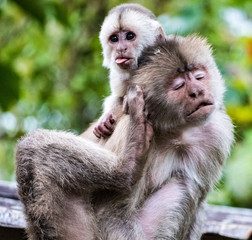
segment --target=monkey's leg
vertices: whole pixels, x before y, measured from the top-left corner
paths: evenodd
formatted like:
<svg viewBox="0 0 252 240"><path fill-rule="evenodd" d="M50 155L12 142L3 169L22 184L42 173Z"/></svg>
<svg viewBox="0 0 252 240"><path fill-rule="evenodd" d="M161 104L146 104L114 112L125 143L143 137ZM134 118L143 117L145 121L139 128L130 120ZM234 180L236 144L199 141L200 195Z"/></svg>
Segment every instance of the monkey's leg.
<svg viewBox="0 0 252 240"><path fill-rule="evenodd" d="M118 159L114 154L70 133L42 130L38 130L28 135L18 144L18 148L16 153L17 163L17 167L16 171L20 197L24 205L28 223L28 233L31 239L43 239L47 240L54 239L75 239L71 233L71 228L66 226L66 222L70 219L76 219L70 226L79 225L76 217L83 211L83 218L79 217L79 223L84 223L82 228L85 228L85 221L87 226L92 224L89 219L92 219L92 210L88 203L89 190L100 188L114 188L118 189L122 188L129 187L126 174L115 168L119 164ZM83 196L83 203L76 201L77 198ZM76 199L71 199L70 195L77 195ZM72 202L74 202L73 207L69 208ZM89 226L86 231L93 228ZM93 239L88 237L82 239ZM69 234L69 238L64 237Z"/></svg>
<svg viewBox="0 0 252 240"><path fill-rule="evenodd" d="M204 213L205 202L201 202L196 212L194 220L192 222L188 232L186 236L185 240L196 240L201 239L203 226L205 216Z"/></svg>
<svg viewBox="0 0 252 240"><path fill-rule="evenodd" d="M189 180L184 180L180 178L178 179L174 178L156 192L149 198L145 202L142 208L140 215L140 220L147 239L170 239L183 240L187 239L194 240L199 239L199 233L195 234L194 235L193 231L189 234L190 229L193 228L193 222L198 223L196 218L197 211L199 204L202 200L202 196L200 187L195 183Z"/></svg>
<svg viewBox="0 0 252 240"><path fill-rule="evenodd" d="M76 228L76 226L84 225L78 229L84 229L81 234L77 232L83 239L92 239L92 233L88 231L93 229L92 209L88 200L89 196L89 190L94 190L100 188L107 188L124 189L129 187L130 178L126 173L122 172L122 168L116 169L123 165L114 154L70 133L43 130L39 130L30 134L19 143L16 155L17 161L17 181L19 185L19 193L24 206L28 224L28 232L30 239L35 240L69 239L74 240L75 232L71 230ZM81 196L83 196L83 201L79 201ZM71 198L72 195L77 198ZM67 226L69 222L72 222Z"/></svg>
<svg viewBox="0 0 252 240"><path fill-rule="evenodd" d="M90 168L88 172L85 168L82 173L78 169L83 163L83 168L91 167L85 158L87 154L84 147L79 153L77 148L86 142L80 142L78 137L68 133L42 130L38 130L30 134L19 143L17 151L17 167L16 171L20 197L24 205L28 225L27 232L30 240L48 240L69 239L73 240L82 239L87 240L94 239L95 227L91 205L89 199L90 195L88 191L87 184L82 186L80 181L81 177L90 177Z"/></svg>

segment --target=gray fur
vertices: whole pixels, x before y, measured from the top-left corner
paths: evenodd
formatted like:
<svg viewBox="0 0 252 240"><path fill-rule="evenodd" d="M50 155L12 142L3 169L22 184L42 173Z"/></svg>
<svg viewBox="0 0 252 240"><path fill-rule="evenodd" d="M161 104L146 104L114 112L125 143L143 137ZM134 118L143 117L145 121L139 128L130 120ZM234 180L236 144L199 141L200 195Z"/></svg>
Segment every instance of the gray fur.
<svg viewBox="0 0 252 240"><path fill-rule="evenodd" d="M152 60L145 65L141 66L132 79L133 83L141 86L145 96L145 101L154 130L154 135L150 144L151 134L151 128L144 114L144 103L142 98L141 91L130 88L128 95L129 116L123 113L120 105L117 110L119 118L114 132L109 139L92 142L69 133L44 130L38 130L29 134L19 142L16 153L17 165L17 179L19 186L19 193L24 206L28 224L27 232L30 240L45 239L65 239L78 240L82 239L119 240L171 239L178 240L195 240L200 239L202 218L202 211L207 194L220 177L222 165L229 154L233 139L233 127L229 118L223 109L222 94L223 81L213 60L209 47L205 40L195 37L177 38L158 44L151 53L146 53ZM171 112L177 115L176 111L183 111L179 106L173 107L173 98L165 96L165 82L173 70L169 63L177 62L184 58L189 65L193 58L195 67L199 62L205 67L211 76L210 83L214 82L214 87L209 86L208 91L217 96L215 110L208 119L191 124L185 124L183 119L171 120ZM195 54L195 50L188 52L182 48L185 44L188 49L192 49L195 43L198 47L198 52L206 54L190 58ZM159 54L151 54L161 47L165 49L161 58ZM170 41L178 47L170 48ZM182 66L174 64L175 69Z"/></svg>

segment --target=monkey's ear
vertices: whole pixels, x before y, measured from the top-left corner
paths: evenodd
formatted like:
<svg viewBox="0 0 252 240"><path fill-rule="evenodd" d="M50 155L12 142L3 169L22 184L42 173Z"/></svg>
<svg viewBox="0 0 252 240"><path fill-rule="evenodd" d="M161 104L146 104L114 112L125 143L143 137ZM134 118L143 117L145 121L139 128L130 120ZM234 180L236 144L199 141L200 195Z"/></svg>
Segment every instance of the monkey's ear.
<svg viewBox="0 0 252 240"><path fill-rule="evenodd" d="M165 41L165 34L161 26L159 28L158 26L159 38L158 36L159 40L163 41L164 39Z"/></svg>

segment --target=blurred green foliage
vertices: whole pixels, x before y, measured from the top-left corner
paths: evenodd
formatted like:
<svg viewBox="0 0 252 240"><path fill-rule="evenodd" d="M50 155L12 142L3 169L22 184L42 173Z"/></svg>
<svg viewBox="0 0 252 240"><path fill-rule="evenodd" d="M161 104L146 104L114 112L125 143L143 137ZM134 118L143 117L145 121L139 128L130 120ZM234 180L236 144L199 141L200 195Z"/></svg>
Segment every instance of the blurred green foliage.
<svg viewBox="0 0 252 240"><path fill-rule="evenodd" d="M99 30L103 20L109 9L124 2L119 0L7 0L0 0L0 179L7 180L15 180L14 169L14 150L17 139L29 131L39 128L70 130L80 134L100 113L103 98L109 94L108 71L102 67L102 60L101 48L98 38ZM214 203L248 207L252 207L252 76L252 0L225 0L221 1L205 0L170 0L136 1L154 12L164 27L167 34L183 34L198 33L206 37L213 46L216 61L226 81L227 89L225 101L228 112L236 126L236 142L233 148L232 154L227 162L222 180L213 193L209 197L209 202Z"/></svg>

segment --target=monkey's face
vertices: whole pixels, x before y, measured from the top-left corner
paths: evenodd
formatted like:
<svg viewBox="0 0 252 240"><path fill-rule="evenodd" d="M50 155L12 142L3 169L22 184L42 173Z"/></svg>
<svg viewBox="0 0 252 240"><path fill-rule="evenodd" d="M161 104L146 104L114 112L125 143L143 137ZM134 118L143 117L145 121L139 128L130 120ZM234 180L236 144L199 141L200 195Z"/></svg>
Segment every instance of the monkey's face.
<svg viewBox="0 0 252 240"><path fill-rule="evenodd" d="M138 59L144 48L153 44L160 35L162 31L161 27L157 20L143 13L133 9L129 9L124 11L114 11L107 16L104 21L101 29L99 37L102 45L103 51L104 60L103 65L111 70L126 70L126 71L134 69L138 67Z"/></svg>
<svg viewBox="0 0 252 240"><path fill-rule="evenodd" d="M155 129L162 132L177 131L180 129L197 126L206 123L216 109L223 105L224 82L217 68L211 53L211 49L204 39L198 38L194 36L185 38L176 36L169 39L161 43L157 42L155 46L147 48L139 59L139 67L135 72L131 80L132 84L136 84L141 86L144 92L145 97L146 107L150 115L150 119Z"/></svg>
<svg viewBox="0 0 252 240"><path fill-rule="evenodd" d="M206 121L215 109L215 103L214 98L211 92L211 82L209 74L205 68L195 68L191 65L192 70L178 69L180 72L177 77L168 82L167 97L167 101L177 106L178 110L182 112L181 113L180 120L185 120L181 122L183 122L187 125L188 124L197 125L201 122Z"/></svg>
<svg viewBox="0 0 252 240"><path fill-rule="evenodd" d="M160 73L147 70L150 70L150 63L143 76L149 79L149 81L144 83L142 87L144 91L146 103L146 107L148 111L150 119L155 129L159 131L165 132L182 130L186 128L200 125L205 123L213 113L217 106L212 90L211 78L206 68L198 68L194 67L192 70L188 70L174 74L175 70L166 72L168 70L159 66ZM138 79L140 84L140 79Z"/></svg>
<svg viewBox="0 0 252 240"><path fill-rule="evenodd" d="M137 57L136 50L138 46L138 38L136 34L132 31L128 29L124 29L126 30L122 30L114 32L110 35L108 40L108 44L111 50L111 62L116 64L119 68L124 69L130 70L131 69L135 69L137 66Z"/></svg>

